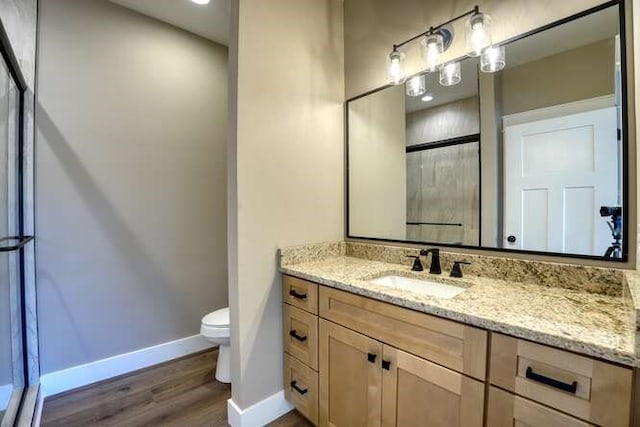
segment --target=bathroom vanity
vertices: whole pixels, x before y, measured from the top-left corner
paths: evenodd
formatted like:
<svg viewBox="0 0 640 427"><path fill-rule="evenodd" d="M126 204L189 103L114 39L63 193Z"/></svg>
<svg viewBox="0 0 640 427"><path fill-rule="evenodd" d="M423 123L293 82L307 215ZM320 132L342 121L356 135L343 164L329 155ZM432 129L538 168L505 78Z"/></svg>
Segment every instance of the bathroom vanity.
<svg viewBox="0 0 640 427"><path fill-rule="evenodd" d="M502 279L469 275L461 279L411 272L409 261L399 261L416 250L348 243L314 246L314 256L302 256L294 249L282 251L285 397L316 426L409 426L413 425L430 426L630 426L634 369L640 362L635 350L635 308L625 275L620 271L582 267L564 267L554 264L524 262L527 270L541 272L550 281L557 281L559 287L517 282L513 278L527 274L516 265L506 266L485 257L474 257L475 264L496 265L506 273ZM416 291L377 284L374 279L391 274L463 287L463 292L451 298L434 297ZM594 281L590 292L562 287L565 273L577 281L609 277L610 283L598 290ZM453 254L443 254L443 267L450 268ZM618 279L619 290L612 288Z"/></svg>

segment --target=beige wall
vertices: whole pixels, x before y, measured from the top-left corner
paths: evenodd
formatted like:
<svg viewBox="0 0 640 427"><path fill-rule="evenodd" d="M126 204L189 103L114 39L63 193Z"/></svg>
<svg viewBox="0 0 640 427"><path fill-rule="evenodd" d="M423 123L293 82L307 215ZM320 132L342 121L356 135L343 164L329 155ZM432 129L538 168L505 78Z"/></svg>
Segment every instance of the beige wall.
<svg viewBox="0 0 640 427"><path fill-rule="evenodd" d="M344 100L342 0L239 0L232 20L237 20L237 32L232 32L231 55L231 92L237 94L231 116L229 214L229 284L232 327L232 399L242 409L282 390L282 347L281 280L277 268L277 249L281 246L342 239L344 230L344 202L343 197L344 167L343 104Z"/></svg>
<svg viewBox="0 0 640 427"><path fill-rule="evenodd" d="M61 0L40 2L37 116L37 208L38 301L42 371L46 373L199 333L201 317L208 312L227 305L225 215L227 87L227 48L102 0Z"/></svg>
<svg viewBox="0 0 640 427"><path fill-rule="evenodd" d="M386 58L393 45L423 31L431 25L436 25L473 8L477 2L470 0L453 0L449 1L435 0L345 0L345 78L346 96L349 98L386 84ZM480 3L481 9L492 16L492 30L494 42L504 40L602 3L601 0L489 0ZM413 43L407 53L408 75L417 72L421 66L418 43ZM465 36L457 38L445 55L444 60L460 57L465 51ZM454 26L455 34L465 35L463 19Z"/></svg>
<svg viewBox="0 0 640 427"><path fill-rule="evenodd" d="M407 180L405 95L404 86L394 86L351 102L348 106L349 124L349 230L351 235L401 240L406 239L407 203Z"/></svg>
<svg viewBox="0 0 640 427"><path fill-rule="evenodd" d="M611 38L513 67L509 67L500 72L502 100L502 114L506 115L583 100L614 94L615 39Z"/></svg>

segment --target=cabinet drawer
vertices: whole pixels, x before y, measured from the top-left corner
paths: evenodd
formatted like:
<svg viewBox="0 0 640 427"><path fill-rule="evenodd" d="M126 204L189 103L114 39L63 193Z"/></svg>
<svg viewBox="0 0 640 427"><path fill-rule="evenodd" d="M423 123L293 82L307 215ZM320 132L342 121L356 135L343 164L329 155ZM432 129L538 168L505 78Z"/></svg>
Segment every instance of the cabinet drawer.
<svg viewBox="0 0 640 427"><path fill-rule="evenodd" d="M297 410L314 424L317 425L318 421L318 373L298 361L285 353L284 362L284 373L285 395L286 399L295 406Z"/></svg>
<svg viewBox="0 0 640 427"><path fill-rule="evenodd" d="M632 370L546 346L499 334L493 333L492 338L490 366L490 382L516 394L554 408L595 424L607 426L629 426L632 380Z"/></svg>
<svg viewBox="0 0 640 427"><path fill-rule="evenodd" d="M319 310L322 317L340 324L410 353L481 380L486 379L487 332L479 329L378 301L326 287L320 285L319 294Z"/></svg>
<svg viewBox="0 0 640 427"><path fill-rule="evenodd" d="M284 344L284 350L289 354L313 369L317 371L318 367L318 352L317 348L318 336L318 317L304 311L291 306L287 304L283 304Z"/></svg>
<svg viewBox="0 0 640 427"><path fill-rule="evenodd" d="M593 425L555 410L491 386L489 389L489 394L487 416L487 426L496 427L518 427L522 426L533 427L588 427Z"/></svg>
<svg viewBox="0 0 640 427"><path fill-rule="evenodd" d="M318 284L291 276L283 275L283 301L294 306L313 314L318 314Z"/></svg>

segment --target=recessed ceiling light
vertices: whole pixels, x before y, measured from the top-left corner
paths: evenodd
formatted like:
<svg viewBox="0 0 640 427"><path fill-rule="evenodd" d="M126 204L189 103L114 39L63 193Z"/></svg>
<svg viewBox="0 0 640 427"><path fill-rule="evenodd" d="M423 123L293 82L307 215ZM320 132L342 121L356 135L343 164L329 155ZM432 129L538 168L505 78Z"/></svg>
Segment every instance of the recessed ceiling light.
<svg viewBox="0 0 640 427"><path fill-rule="evenodd" d="M211 1L209 0L191 0L192 2L197 4L200 5L205 5L209 3Z"/></svg>
<svg viewBox="0 0 640 427"><path fill-rule="evenodd" d="M424 96L420 99L424 102L428 102L433 100L433 96L429 94L428 94Z"/></svg>

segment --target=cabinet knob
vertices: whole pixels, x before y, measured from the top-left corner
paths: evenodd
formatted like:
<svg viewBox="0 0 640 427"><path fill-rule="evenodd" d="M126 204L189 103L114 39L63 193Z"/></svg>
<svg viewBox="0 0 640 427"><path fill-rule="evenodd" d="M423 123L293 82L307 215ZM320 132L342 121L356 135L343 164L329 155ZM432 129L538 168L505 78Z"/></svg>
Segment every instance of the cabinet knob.
<svg viewBox="0 0 640 427"><path fill-rule="evenodd" d="M367 358L369 363L375 363L375 362L377 355L372 353L368 353Z"/></svg>
<svg viewBox="0 0 640 427"><path fill-rule="evenodd" d="M516 238L514 235L510 235L507 237L507 241L510 243L515 243L517 239Z"/></svg>
<svg viewBox="0 0 640 427"><path fill-rule="evenodd" d="M391 362L392 361L382 360L382 368L388 371L390 370Z"/></svg>

